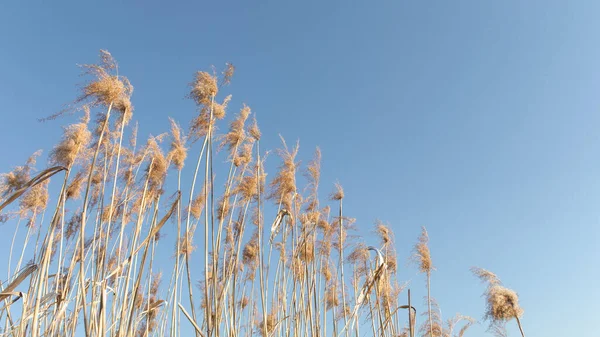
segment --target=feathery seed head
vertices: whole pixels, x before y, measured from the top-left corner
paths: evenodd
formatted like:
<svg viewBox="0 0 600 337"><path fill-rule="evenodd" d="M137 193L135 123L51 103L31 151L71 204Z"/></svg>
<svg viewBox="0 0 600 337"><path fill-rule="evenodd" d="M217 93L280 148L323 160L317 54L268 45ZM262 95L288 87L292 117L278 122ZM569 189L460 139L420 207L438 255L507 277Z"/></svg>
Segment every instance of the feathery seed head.
<svg viewBox="0 0 600 337"><path fill-rule="evenodd" d="M172 162L179 171L183 170L184 162L187 156L187 150L188 150L185 146L185 137L182 133L180 126L170 117L172 140L169 153L168 152L167 157L168 161Z"/></svg>
<svg viewBox="0 0 600 337"><path fill-rule="evenodd" d="M56 146L54 148L50 155L51 164L69 167L75 163L77 159L84 158L87 151L87 147L91 139L91 132L88 130L87 123L81 123L73 124L65 128L61 142Z"/></svg>
<svg viewBox="0 0 600 337"><path fill-rule="evenodd" d="M112 103L112 107L123 114L122 120L125 124L130 120L133 110L130 98L134 88L126 77L111 74L117 68L116 63L108 51L101 50L101 63L98 65L83 65L86 74L93 75L96 79L88 83L83 87L82 94L77 98L76 102L80 102L89 101L90 106L102 106L109 107Z"/></svg>
<svg viewBox="0 0 600 337"><path fill-rule="evenodd" d="M253 139L257 141L260 140L261 136L261 134L256 118L253 118L251 123L248 129L248 132Z"/></svg>
<svg viewBox="0 0 600 337"><path fill-rule="evenodd" d="M146 170L148 176L149 182L149 186L150 190L156 191L160 189L163 182L166 176L168 166L166 158L163 153L162 150L158 144L158 142L162 141L163 135L160 135L156 137L152 137L152 136L148 139L147 148L149 155L150 161Z"/></svg>
<svg viewBox="0 0 600 337"><path fill-rule="evenodd" d="M519 300L516 292L500 285L493 285L487 293L487 308L486 317L492 319L493 321L502 320L506 321L523 315L524 310L520 307L518 302Z"/></svg>
<svg viewBox="0 0 600 337"><path fill-rule="evenodd" d="M224 118L226 114L226 110L228 105L231 100L232 95L228 95L223 101L223 103L220 103L214 102L213 107L213 116L214 118L219 120Z"/></svg>
<svg viewBox="0 0 600 337"><path fill-rule="evenodd" d="M338 183L336 183L334 192L331 195L331 199L334 200L342 200L344 197L344 191L342 186Z"/></svg>
<svg viewBox="0 0 600 337"><path fill-rule="evenodd" d="M524 311L519 305L518 300L518 296L516 292L503 286L497 275L487 270L473 266L470 271L482 281L487 283L487 288L484 294L487 303L486 314L486 319L491 319L492 325L506 321L521 316Z"/></svg>
<svg viewBox="0 0 600 337"><path fill-rule="evenodd" d="M209 106L213 97L218 93L217 78L207 72L198 71L195 76L195 80L190 84L191 90L189 97L194 100L197 105Z"/></svg>
<svg viewBox="0 0 600 337"><path fill-rule="evenodd" d="M430 252L428 245L428 240L429 240L427 231L425 227L422 228L421 236L419 238L419 242L414 246L413 253L411 257L412 261L418 264L420 272L429 273L434 270L432 263Z"/></svg>
<svg viewBox="0 0 600 337"><path fill-rule="evenodd" d="M268 198L282 204L283 207L290 210L292 209L292 201L297 190L295 174L299 163L295 162L295 160L299 147L298 142L295 147L290 151L282 136L281 138L283 145L283 149L279 149L278 153L283 162L278 172L273 180L270 184L271 188L271 192L269 193Z"/></svg>
<svg viewBox="0 0 600 337"><path fill-rule="evenodd" d="M246 134L244 129L245 123L251 111L249 107L244 104L243 108L238 115L230 124L230 128L228 133L224 135L221 143L221 147L227 147L230 151L237 148L246 138ZM233 152L232 155L236 155Z"/></svg>
<svg viewBox="0 0 600 337"><path fill-rule="evenodd" d="M11 172L4 174L0 174L0 197L6 196L10 194L24 186L31 178L30 174L36 164L36 160L39 155L41 155L42 151L38 150L31 155L27 160L25 165L16 167Z"/></svg>
<svg viewBox="0 0 600 337"><path fill-rule="evenodd" d="M476 276L483 282L488 283L488 287L501 284L501 282L497 275L489 271L482 268L474 267L471 268L472 273Z"/></svg>
<svg viewBox="0 0 600 337"><path fill-rule="evenodd" d="M26 216L28 213L32 215L32 220L36 215L41 213L45 209L46 209L49 197L48 190L48 184L50 179L47 179L42 182L30 188L21 198L19 206L19 212L22 217Z"/></svg>
<svg viewBox="0 0 600 337"><path fill-rule="evenodd" d="M222 83L223 85L227 85L230 84L230 83L235 71L235 67L234 65L230 63L226 63L226 68L223 72Z"/></svg>

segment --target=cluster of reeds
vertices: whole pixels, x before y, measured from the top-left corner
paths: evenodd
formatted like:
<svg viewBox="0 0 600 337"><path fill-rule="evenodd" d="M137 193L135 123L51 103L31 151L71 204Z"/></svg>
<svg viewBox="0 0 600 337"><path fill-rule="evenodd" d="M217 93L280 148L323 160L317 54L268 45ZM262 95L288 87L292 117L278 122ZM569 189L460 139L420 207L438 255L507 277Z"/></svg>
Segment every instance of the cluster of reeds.
<svg viewBox="0 0 600 337"><path fill-rule="evenodd" d="M282 148L276 152L282 164L269 182L264 169L267 153L260 148L261 133L249 107L244 105L221 134L216 125L225 118L232 97L221 94L234 75L234 67L228 64L222 73L197 71L188 94L198 108L186 131L173 119L168 133L149 137L144 144L138 144L137 126L130 126L134 110L131 100L133 86L119 72L117 63L107 51L101 51L101 63L82 67L90 78L75 101L83 118L64 129L64 136L48 155L50 166L35 175L36 153L23 165L0 177L0 216L16 226L8 259L8 274L0 293L0 336L214 336L361 336L366 334L376 336L415 336L417 312L409 297L399 296L405 286L398 279L393 232L381 222L374 229L380 240L377 248L364 245L352 232L354 220L343 213L344 190L338 184L323 204L320 197L320 151L303 169L297 160L298 144L289 147L282 137ZM430 292L431 258L427 242L427 233L424 228L413 257L427 277L427 320L419 330L425 336L462 336L474 320L460 314L443 325ZM488 299L489 315L495 322L521 316L514 292L500 286L496 278L489 278ZM157 252L164 246L169 247L171 257L161 257ZM307 183L298 188L297 178L303 175ZM163 237L167 225L175 235ZM225 168L216 158L227 157ZM50 177L63 182L50 184Z"/></svg>

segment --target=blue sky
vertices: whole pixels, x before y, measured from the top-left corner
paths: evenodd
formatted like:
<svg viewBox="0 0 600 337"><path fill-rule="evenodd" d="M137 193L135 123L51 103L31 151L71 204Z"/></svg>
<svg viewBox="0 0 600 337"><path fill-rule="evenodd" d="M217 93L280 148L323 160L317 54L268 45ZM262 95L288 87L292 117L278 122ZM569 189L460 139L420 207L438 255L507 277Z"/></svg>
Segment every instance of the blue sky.
<svg viewBox="0 0 600 337"><path fill-rule="evenodd" d="M121 73L130 79L135 88L133 100L142 135L166 131L169 115L185 124L195 114L192 102L183 98L194 71L233 62L238 68L230 90L236 109L245 101L257 114L267 148L277 148L280 133L290 142L300 139L302 160L308 159L317 145L323 150L322 195L329 193L331 183L339 180L346 189L346 212L357 219L362 234L368 235L376 218L388 222L395 230L400 261L406 260L423 224L430 232L433 261L437 268L432 279L432 291L447 318L457 311L481 319L484 311L483 288L468 270L474 264L497 272L506 285L518 291L526 312L522 322L527 336L592 336L593 314L600 296L597 290L600 225L600 147L598 91L600 87L599 3L592 1L456 1L452 2L364 1L247 1L218 3L138 1L108 3L23 1L3 4L0 13L0 100L2 154L0 172L8 171L39 148L49 149L60 137L62 121L40 124L35 119L51 114L75 97L81 79L76 64L96 62L98 49L108 49L119 62ZM400 277L411 281L411 288L417 297L424 295L424 280L414 267L401 265ZM483 322L467 335L481 335L487 325ZM0 233L13 233L8 224L0 227ZM511 326L511 336L519 333Z"/></svg>

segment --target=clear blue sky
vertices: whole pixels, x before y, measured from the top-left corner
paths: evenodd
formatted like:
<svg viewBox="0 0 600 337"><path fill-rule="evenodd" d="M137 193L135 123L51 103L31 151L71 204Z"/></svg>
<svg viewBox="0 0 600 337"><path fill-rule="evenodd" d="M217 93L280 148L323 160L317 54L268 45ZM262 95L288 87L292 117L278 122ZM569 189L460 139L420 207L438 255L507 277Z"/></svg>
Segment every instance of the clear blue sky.
<svg viewBox="0 0 600 337"><path fill-rule="evenodd" d="M310 157L317 144L323 151L322 194L329 192L329 183L339 180L346 189L348 215L356 217L362 234L369 235L374 219L388 221L395 230L400 261L406 260L423 224L429 229L433 262L438 267L432 278L432 291L447 318L459 311L481 320L484 311L483 288L468 270L474 264L497 272L506 285L518 291L525 311L523 326L528 336L594 336L597 323L600 202L600 38L599 3L594 1L368 1L246 1L221 3L136 1L108 3L23 1L3 4L0 13L0 89L1 143L0 172L7 172L38 148L49 149L60 137L60 123L39 124L36 118L51 114L75 97L79 71L75 64L96 62L98 49L108 49L119 61L121 73L129 77L135 88L133 100L142 135L166 131L168 115L186 124L194 113L193 103L183 98L194 71L231 61L238 70L230 88L236 108L244 101L256 112L268 148L277 147L279 132L291 142L300 138L302 160ZM401 265L401 277L409 280L416 297L424 295L424 280L412 266ZM2 225L0 244L5 245L14 228ZM482 335L486 323L472 329L468 336Z"/></svg>

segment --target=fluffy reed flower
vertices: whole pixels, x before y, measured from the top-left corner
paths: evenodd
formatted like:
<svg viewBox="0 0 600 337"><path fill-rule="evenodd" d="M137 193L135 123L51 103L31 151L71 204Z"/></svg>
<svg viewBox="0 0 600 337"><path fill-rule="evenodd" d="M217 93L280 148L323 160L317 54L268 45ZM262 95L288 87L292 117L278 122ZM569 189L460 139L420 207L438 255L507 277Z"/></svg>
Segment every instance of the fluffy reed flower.
<svg viewBox="0 0 600 337"><path fill-rule="evenodd" d="M316 193L316 188L317 190L319 184L321 171L321 162L322 156L321 151L319 147L317 147L314 154L313 158L308 164L306 170L306 174L309 181L309 187L313 190L310 192Z"/></svg>
<svg viewBox="0 0 600 337"><path fill-rule="evenodd" d="M331 236L327 236L322 239L318 241L318 250L320 255L325 257L329 257L331 254L331 250L333 246Z"/></svg>
<svg viewBox="0 0 600 337"><path fill-rule="evenodd" d="M46 209L49 197L48 190L48 184L50 179L47 179L42 182L30 188L21 198L19 206L19 214L23 217L29 214L32 216L32 219Z"/></svg>
<svg viewBox="0 0 600 337"><path fill-rule="evenodd" d="M300 280L304 279L304 278L306 274L306 267L299 258L292 258L290 268L295 279Z"/></svg>
<svg viewBox="0 0 600 337"><path fill-rule="evenodd" d="M500 285L502 283L501 282L497 275L490 271L486 270L482 268L475 267L471 267L471 272L483 282L488 284L488 286Z"/></svg>
<svg viewBox="0 0 600 337"><path fill-rule="evenodd" d="M331 269L331 265L329 261L326 262L321 265L321 273L326 282L328 282L332 280L332 276L333 276Z"/></svg>
<svg viewBox="0 0 600 337"><path fill-rule="evenodd" d="M321 215L319 209L318 188L319 186L321 166L321 151L317 146L312 160L307 165L304 175L306 176L308 183L306 187L308 191L308 195L305 202L306 220L301 222L304 224L318 225L319 219Z"/></svg>
<svg viewBox="0 0 600 337"><path fill-rule="evenodd" d="M233 153L233 162L234 166L239 167L241 167L248 164L252 161L252 154L253 144L251 143L245 143L238 149L237 153Z"/></svg>
<svg viewBox="0 0 600 337"><path fill-rule="evenodd" d="M89 115L82 120L82 122L70 125L64 128L63 136L61 142L56 146L54 148L50 154L50 160L52 164L70 167L74 164L76 160L86 153L87 147L91 138L91 133L88 129Z"/></svg>
<svg viewBox="0 0 600 337"><path fill-rule="evenodd" d="M179 254L181 255L185 255L189 256L196 248L196 247L193 243L193 234L195 230L195 226L193 226L191 230L187 232L184 236L179 239Z"/></svg>
<svg viewBox="0 0 600 337"><path fill-rule="evenodd" d="M245 203L246 202L253 200L257 197L258 193L258 184L259 182L254 174L249 176L242 177L240 181L235 188L233 193L241 195L241 201Z"/></svg>
<svg viewBox="0 0 600 337"><path fill-rule="evenodd" d="M249 127L248 130L248 132L253 139L257 141L260 140L261 136L261 132L258 126L258 124L256 118L253 118L252 122Z"/></svg>
<svg viewBox="0 0 600 337"><path fill-rule="evenodd" d="M240 112L236 117L230 124L229 130L222 138L220 146L225 147L230 151L237 148L244 141L246 137L246 133L244 128L246 121L250 114L251 110L248 106L244 104ZM231 154L234 155L234 153Z"/></svg>
<svg viewBox="0 0 600 337"><path fill-rule="evenodd" d="M330 198L333 200L342 200L344 197L344 191L342 185L336 182L334 191L331 195Z"/></svg>
<svg viewBox="0 0 600 337"><path fill-rule="evenodd" d="M226 110L228 105L231 100L232 95L229 95L224 98L223 103L219 103L215 102L213 104L213 116L214 118L219 120L224 118L226 114Z"/></svg>
<svg viewBox="0 0 600 337"><path fill-rule="evenodd" d="M414 246L413 253L411 260L416 263L419 267L419 271L428 274L430 274L434 269L431 258L430 249L429 251L428 243L429 239L427 231L425 227L422 227L422 231L419 238L419 242Z"/></svg>
<svg viewBox="0 0 600 337"><path fill-rule="evenodd" d="M224 194L220 199L218 203L217 210L217 219L220 221L227 217L231 209L231 204L229 196L230 195Z"/></svg>
<svg viewBox="0 0 600 337"><path fill-rule="evenodd" d="M198 219L199 219L201 215L205 205L205 194L203 193L199 193L193 200L191 204L190 211L191 214L193 218Z"/></svg>
<svg viewBox="0 0 600 337"><path fill-rule="evenodd" d="M490 319L492 323L501 321L504 322L514 318L518 319L522 315L524 311L519 305L519 299L516 292L503 286L499 278L493 273L481 268L474 267L470 269L481 281L487 283L487 288L484 294L487 306L486 309L486 319Z"/></svg>
<svg viewBox="0 0 600 337"><path fill-rule="evenodd" d="M226 85L230 84L230 83L235 71L235 67L234 65L230 63L226 63L226 67L224 71L223 70L222 85Z"/></svg>
<svg viewBox="0 0 600 337"><path fill-rule="evenodd" d="M188 150L185 146L185 137L182 133L180 126L170 117L172 142L170 146L170 150L167 155L167 160L173 163L177 170L181 171L183 168L185 160L187 156L187 150Z"/></svg>
<svg viewBox="0 0 600 337"><path fill-rule="evenodd" d="M164 180L166 176L168 165L166 158L163 153L162 150L158 144L162 139L163 134L156 137L151 137L148 139L147 148L150 160L150 161L146 169L146 173L148 176L149 186L150 190L155 191L160 189Z"/></svg>
<svg viewBox="0 0 600 337"><path fill-rule="evenodd" d="M42 151L38 150L31 155L23 166L18 166L14 168L11 172L4 174L0 174L0 196L4 197L10 194L24 186L31 178L31 172L34 168L38 156L41 155Z"/></svg>
<svg viewBox="0 0 600 337"><path fill-rule="evenodd" d="M383 247L386 248L388 245L393 243L393 231L386 225L380 221L377 221L375 228L375 232L378 237L379 237Z"/></svg>
<svg viewBox="0 0 600 337"><path fill-rule="evenodd" d="M390 249L386 249L385 256L385 261L387 265L387 270L388 270L392 273L398 272L397 271L398 266L397 261L397 257L394 251Z"/></svg>
<svg viewBox="0 0 600 337"><path fill-rule="evenodd" d="M189 131L188 133L192 142L194 142L203 137L207 135L210 123L210 117L208 113L203 109L201 113L192 119L190 123Z"/></svg>
<svg viewBox="0 0 600 337"><path fill-rule="evenodd" d="M66 224L65 237L68 241L69 240L77 233L78 225L81 224L82 218L82 214L80 211L72 214L71 218L67 222Z"/></svg>
<svg viewBox="0 0 600 337"><path fill-rule="evenodd" d="M80 197L83 185L84 179L84 173L83 171L79 171L73 178L70 183L67 187L66 192L66 198L67 200L72 199L77 199Z"/></svg>
<svg viewBox="0 0 600 337"><path fill-rule="evenodd" d="M249 303L250 301L248 297L247 296L243 296L239 302L239 307L240 305L241 309L245 309Z"/></svg>
<svg viewBox="0 0 600 337"><path fill-rule="evenodd" d="M272 312L266 315L268 316L260 322L259 325L259 330L261 334L263 337L267 337L271 335L275 328L277 323L276 320L276 312Z"/></svg>
<svg viewBox="0 0 600 337"><path fill-rule="evenodd" d="M283 145L283 149L279 149L278 153L283 162L278 171L275 177L270 184L271 190L268 196L268 198L282 204L283 207L292 210L292 200L297 191L295 174L299 163L295 162L295 160L299 147L298 142L291 152L282 136L281 138Z"/></svg>
<svg viewBox="0 0 600 337"><path fill-rule="evenodd" d="M351 252L347 257L347 259L350 263L355 264L361 264L366 263L369 259L369 252L367 246L363 243L357 243Z"/></svg>
<svg viewBox="0 0 600 337"><path fill-rule="evenodd" d="M252 237L247 243L244 248L242 253L243 263L247 265L253 265L257 263L259 258L258 253L259 253L258 236L258 232L255 232Z"/></svg>
<svg viewBox="0 0 600 337"><path fill-rule="evenodd" d="M298 248L299 252L298 255L301 261L306 262L304 263L309 263L313 261L315 256L315 249L314 240L313 236L308 236L299 244L302 245Z"/></svg>
<svg viewBox="0 0 600 337"><path fill-rule="evenodd" d="M213 97L218 93L218 89L217 80L216 76L214 76L206 72L198 71L195 76L195 80L190 84L191 89L189 97L194 100L197 105L209 106Z"/></svg>
<svg viewBox="0 0 600 337"><path fill-rule="evenodd" d="M524 311L518 304L519 299L516 292L500 285L497 285L490 288L487 294L487 316L495 320L509 320L517 317L521 317Z"/></svg>
<svg viewBox="0 0 600 337"><path fill-rule="evenodd" d="M81 94L75 102L81 102L88 101L90 106L102 106L109 107L112 103L113 109L122 113L122 121L126 124L131 118L133 107L130 100L133 91L133 87L126 77L111 73L117 69L117 64L108 51L101 50L101 64L97 65L83 65L86 74L92 75L96 78L84 86Z"/></svg>

